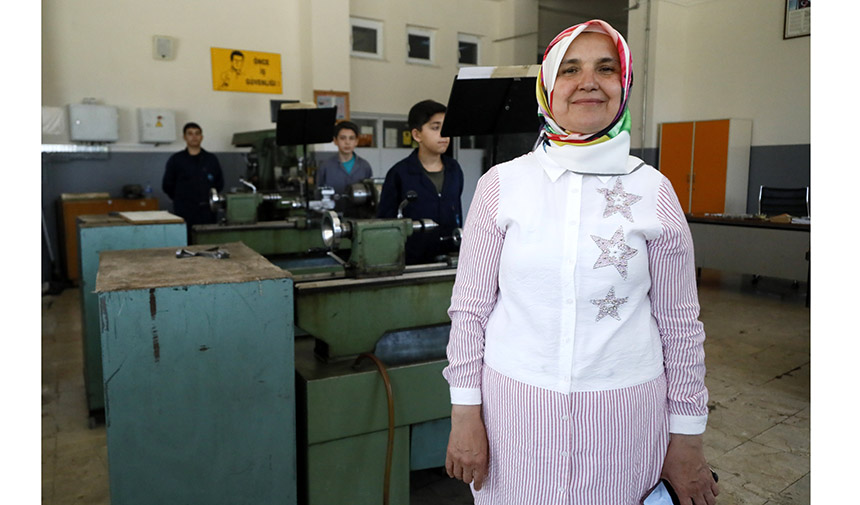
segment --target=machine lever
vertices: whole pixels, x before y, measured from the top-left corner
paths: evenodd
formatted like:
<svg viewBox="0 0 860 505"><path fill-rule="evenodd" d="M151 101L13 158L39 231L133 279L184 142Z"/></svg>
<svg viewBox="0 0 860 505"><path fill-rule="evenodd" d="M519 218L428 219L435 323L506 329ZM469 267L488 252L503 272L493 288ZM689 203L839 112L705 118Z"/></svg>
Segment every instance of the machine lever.
<svg viewBox="0 0 860 505"><path fill-rule="evenodd" d="M240 178L239 181L251 189L253 193L257 193L257 189L256 186L242 178Z"/></svg>
<svg viewBox="0 0 860 505"><path fill-rule="evenodd" d="M418 198L417 192L413 190L408 190L406 196L406 198L402 201L398 207L397 218L399 219L403 218L403 210L408 203L412 202Z"/></svg>
<svg viewBox="0 0 860 505"><path fill-rule="evenodd" d="M340 265L345 267L347 266L347 262L332 252L331 251L327 251L327 255L337 261Z"/></svg>

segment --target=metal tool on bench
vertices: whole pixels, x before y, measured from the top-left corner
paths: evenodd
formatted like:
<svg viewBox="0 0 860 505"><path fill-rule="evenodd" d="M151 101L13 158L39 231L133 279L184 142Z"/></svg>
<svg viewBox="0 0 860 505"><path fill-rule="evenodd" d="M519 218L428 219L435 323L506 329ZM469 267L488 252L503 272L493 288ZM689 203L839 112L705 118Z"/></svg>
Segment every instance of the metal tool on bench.
<svg viewBox="0 0 860 505"><path fill-rule="evenodd" d="M178 249L176 252L176 258L197 257L206 257L216 259L224 259L230 257L230 253L226 249L222 249L219 245L212 248L200 251L190 251L184 248Z"/></svg>

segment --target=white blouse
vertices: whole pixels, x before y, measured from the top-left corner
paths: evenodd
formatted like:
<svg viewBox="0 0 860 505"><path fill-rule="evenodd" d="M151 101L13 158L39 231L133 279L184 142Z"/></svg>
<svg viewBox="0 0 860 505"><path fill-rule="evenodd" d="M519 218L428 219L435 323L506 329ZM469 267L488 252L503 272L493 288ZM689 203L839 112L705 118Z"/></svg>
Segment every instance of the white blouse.
<svg viewBox="0 0 860 505"><path fill-rule="evenodd" d="M449 313L453 323L448 348L449 365L443 372L451 387L451 399L454 404L481 404L480 380L483 363L516 381L559 392L612 390L643 384L666 372L671 433L701 434L707 421L707 391L704 384L704 333L699 314L691 236L675 193L664 175L629 154L629 137L624 135L594 147L543 148L491 169L480 180L469 211ZM589 168L602 167L601 173Z"/></svg>

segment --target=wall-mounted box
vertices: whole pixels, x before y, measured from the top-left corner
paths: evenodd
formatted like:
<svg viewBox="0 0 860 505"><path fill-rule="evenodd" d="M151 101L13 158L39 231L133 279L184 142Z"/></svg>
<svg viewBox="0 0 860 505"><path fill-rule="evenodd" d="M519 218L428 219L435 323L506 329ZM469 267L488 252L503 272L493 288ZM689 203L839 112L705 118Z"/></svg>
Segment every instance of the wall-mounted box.
<svg viewBox="0 0 860 505"><path fill-rule="evenodd" d="M138 123L141 143L153 143L157 144L174 142L177 138L174 112L166 109L138 108Z"/></svg>
<svg viewBox="0 0 860 505"><path fill-rule="evenodd" d="M113 106L90 104L69 104L69 113L70 139L74 141L91 142L114 142L118 140L118 109Z"/></svg>
<svg viewBox="0 0 860 505"><path fill-rule="evenodd" d="M157 60L173 60L175 57L175 52L177 40L173 37L157 35L153 37L153 58Z"/></svg>

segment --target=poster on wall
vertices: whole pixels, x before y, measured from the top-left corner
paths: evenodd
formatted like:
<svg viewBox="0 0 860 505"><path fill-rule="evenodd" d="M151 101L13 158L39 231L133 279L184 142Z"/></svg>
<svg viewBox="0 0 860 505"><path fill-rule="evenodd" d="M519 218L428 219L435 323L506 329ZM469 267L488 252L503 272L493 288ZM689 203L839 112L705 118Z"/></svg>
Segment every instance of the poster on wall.
<svg viewBox="0 0 860 505"><path fill-rule="evenodd" d="M809 36L811 32L810 27L810 22L811 0L785 0L784 39L806 36Z"/></svg>
<svg viewBox="0 0 860 505"><path fill-rule="evenodd" d="M252 92L259 93L282 94L280 54L245 50L210 47L213 85L213 89L217 91Z"/></svg>
<svg viewBox="0 0 860 505"><path fill-rule="evenodd" d="M314 90L314 101L319 108L332 107L336 107L336 121L349 120L350 116L349 109L349 92L327 91Z"/></svg>

